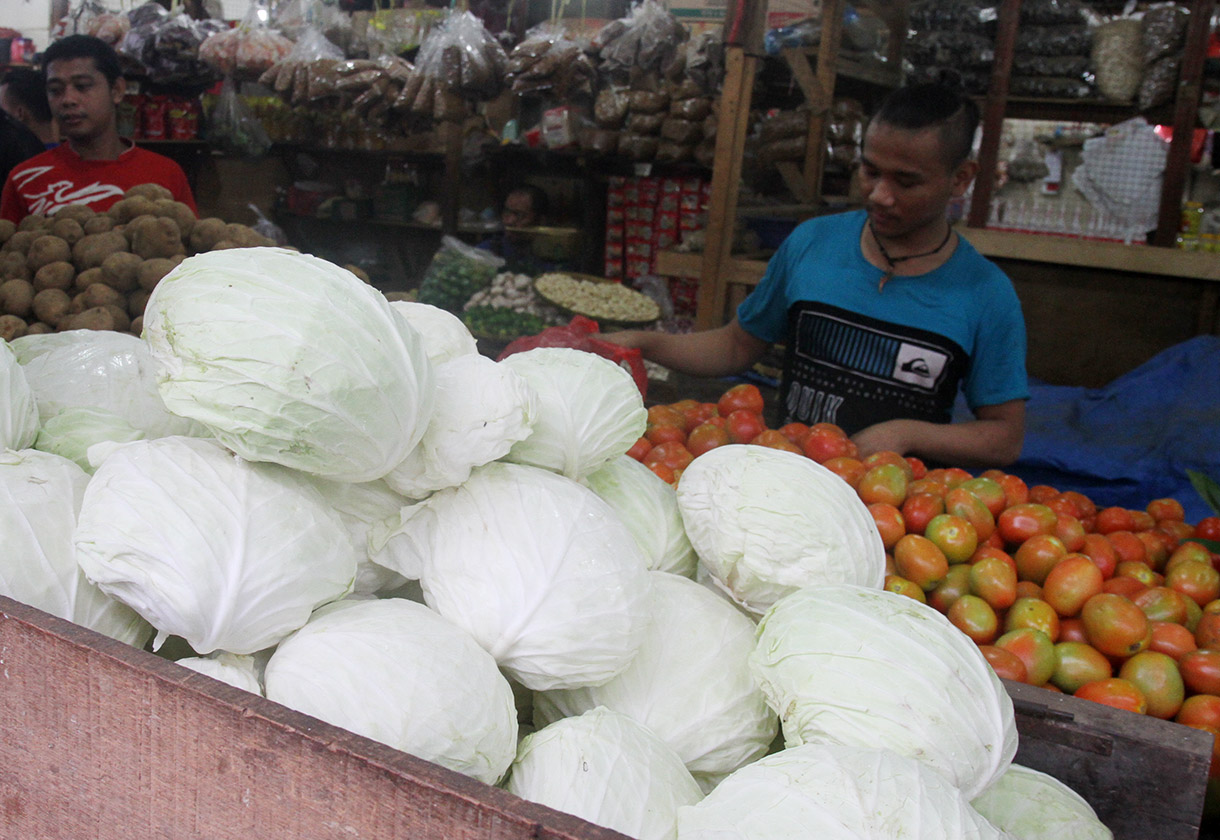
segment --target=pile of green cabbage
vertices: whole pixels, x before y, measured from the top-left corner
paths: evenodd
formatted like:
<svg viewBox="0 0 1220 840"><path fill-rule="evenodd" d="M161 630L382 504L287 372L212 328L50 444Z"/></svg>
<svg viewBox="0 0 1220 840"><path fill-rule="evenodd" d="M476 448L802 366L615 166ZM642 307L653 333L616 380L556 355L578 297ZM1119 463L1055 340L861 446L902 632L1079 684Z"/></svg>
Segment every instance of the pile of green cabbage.
<svg viewBox="0 0 1220 840"><path fill-rule="evenodd" d="M1011 701L978 651L936 611L880 589L885 556L869 514L846 482L804 457L761 447L725 446L697 458L674 490L624 453L646 428L646 410L630 375L602 357L569 349L538 349L491 362L453 315L421 304L393 304L348 272L322 260L279 248L218 251L186 259L159 284L149 300L143 338L81 331L1 341L0 478L0 593L166 657L191 669L538 802L640 838L915 837L1104 837L1110 834L1075 793L1017 770ZM1045 819L1020 804L1036 796Z"/></svg>

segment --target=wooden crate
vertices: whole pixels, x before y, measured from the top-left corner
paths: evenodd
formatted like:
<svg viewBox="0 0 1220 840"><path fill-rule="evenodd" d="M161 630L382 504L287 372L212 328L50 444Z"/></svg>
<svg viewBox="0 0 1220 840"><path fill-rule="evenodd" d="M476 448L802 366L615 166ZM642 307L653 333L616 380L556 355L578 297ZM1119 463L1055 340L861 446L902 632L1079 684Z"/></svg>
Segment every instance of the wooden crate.
<svg viewBox="0 0 1220 840"><path fill-rule="evenodd" d="M624 840L624 835L536 804L211 679L155 656L0 596L0 837L27 840L252 840L527 840Z"/></svg>
<svg viewBox="0 0 1220 840"><path fill-rule="evenodd" d="M1199 837L1212 748L1212 735L1183 725L1144 716L1005 679L1005 686L1014 702L1019 739L1016 762L1057 777L1086 799L1118 840L1192 840Z"/></svg>

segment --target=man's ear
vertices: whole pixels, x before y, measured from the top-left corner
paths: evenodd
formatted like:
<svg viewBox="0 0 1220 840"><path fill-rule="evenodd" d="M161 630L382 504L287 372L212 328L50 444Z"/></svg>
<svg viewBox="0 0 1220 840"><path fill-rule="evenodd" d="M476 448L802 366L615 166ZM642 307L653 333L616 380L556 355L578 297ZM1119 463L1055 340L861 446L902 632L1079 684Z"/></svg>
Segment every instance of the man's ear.
<svg viewBox="0 0 1220 840"><path fill-rule="evenodd" d="M117 106L122 100L126 92L127 84L126 80L123 76L119 76L111 87L111 96L113 103Z"/></svg>
<svg viewBox="0 0 1220 840"><path fill-rule="evenodd" d="M958 166L952 175L953 193L953 197L961 197L968 189L978 173L979 169L978 163L973 160L967 160Z"/></svg>

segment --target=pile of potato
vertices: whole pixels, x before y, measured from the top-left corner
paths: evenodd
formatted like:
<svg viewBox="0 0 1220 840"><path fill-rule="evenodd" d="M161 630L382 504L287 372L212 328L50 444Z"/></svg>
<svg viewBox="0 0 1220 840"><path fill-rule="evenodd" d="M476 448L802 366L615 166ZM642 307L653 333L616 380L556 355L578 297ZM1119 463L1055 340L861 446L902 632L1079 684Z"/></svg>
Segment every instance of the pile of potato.
<svg viewBox="0 0 1220 840"><path fill-rule="evenodd" d="M10 340L27 334L78 329L118 330L140 334L145 303L159 280L188 255L225 248L274 245L272 241L247 226L212 218L198 219L187 205L173 200L169 190L155 183L133 186L120 201L101 214L84 205L66 206L50 216L30 215L17 224L0 219L0 338Z"/></svg>

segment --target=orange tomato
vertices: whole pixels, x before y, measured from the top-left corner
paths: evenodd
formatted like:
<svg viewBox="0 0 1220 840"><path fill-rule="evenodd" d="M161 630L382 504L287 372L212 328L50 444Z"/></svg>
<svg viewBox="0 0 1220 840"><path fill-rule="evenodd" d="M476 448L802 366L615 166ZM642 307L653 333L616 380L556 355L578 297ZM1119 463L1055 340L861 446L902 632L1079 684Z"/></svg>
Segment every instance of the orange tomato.
<svg viewBox="0 0 1220 840"><path fill-rule="evenodd" d="M1184 625L1170 622L1152 621L1149 649L1168 655L1177 660L1184 653L1198 648L1194 636Z"/></svg>
<svg viewBox="0 0 1220 840"><path fill-rule="evenodd" d="M791 452L799 455L803 455L802 450L791 442L782 434L778 430L766 429L748 443L752 445L762 446Z"/></svg>
<svg viewBox="0 0 1220 840"><path fill-rule="evenodd" d="M690 431L685 444L688 450L696 457L710 450L732 442L726 429L722 426L704 422Z"/></svg>
<svg viewBox="0 0 1220 840"><path fill-rule="evenodd" d="M1101 592L1104 582L1100 569L1084 554L1069 553L1050 569L1043 583L1043 599L1062 617L1072 617L1078 615L1088 599Z"/></svg>
<svg viewBox="0 0 1220 840"><path fill-rule="evenodd" d="M989 644L996 639L999 625L998 617L992 607L984 600L976 596L965 594L953 602L946 614L950 622L977 644Z"/></svg>
<svg viewBox="0 0 1220 840"><path fill-rule="evenodd" d="M672 470L683 469L690 464L694 457L686 447L681 442L668 442L654 446L646 455L644 461L645 465L650 467L654 464L661 463L667 466Z"/></svg>
<svg viewBox="0 0 1220 840"><path fill-rule="evenodd" d="M735 443L747 443L766 430L766 424L760 413L747 409L738 409L725 415L726 427L731 440Z"/></svg>
<svg viewBox="0 0 1220 840"><path fill-rule="evenodd" d="M1186 698L1174 718L1177 722L1189 725L1200 724L1215 727L1220 727L1220 696L1212 694L1196 694Z"/></svg>
<svg viewBox="0 0 1220 840"><path fill-rule="evenodd" d="M997 519L997 529L1002 539L1009 545L1018 545L1035 536L1052 534L1055 526L1056 516L1050 508L1042 504L1030 503L1008 506Z"/></svg>
<svg viewBox="0 0 1220 840"><path fill-rule="evenodd" d="M878 502L883 502L896 506L901 506L906 497L908 478L904 470L897 465L882 463L868 468L856 487L856 492L866 505ZM869 467L866 460L865 466Z"/></svg>
<svg viewBox="0 0 1220 840"><path fill-rule="evenodd" d="M1133 531L1136 523L1129 510L1118 506L1111 506L1098 511L1096 516L1095 529L1098 533L1107 534L1119 531Z"/></svg>
<svg viewBox="0 0 1220 840"><path fill-rule="evenodd" d="M1013 605L1017 598L1017 577L1014 565L998 557L986 556L969 565L969 588L971 593L981 598L997 610L1003 610Z"/></svg>
<svg viewBox="0 0 1220 840"><path fill-rule="evenodd" d="M1013 555L1019 577L1042 585L1053 567L1068 555L1063 542L1051 534L1037 534L1023 541Z"/></svg>
<svg viewBox="0 0 1220 840"><path fill-rule="evenodd" d="M647 422L649 426L672 426L685 430L686 418L682 411L670 405L655 405L647 408Z"/></svg>
<svg viewBox="0 0 1220 840"><path fill-rule="evenodd" d="M1114 548L1119 562L1147 562L1147 552L1143 542L1130 531L1119 530L1110 532L1104 535Z"/></svg>
<svg viewBox="0 0 1220 840"><path fill-rule="evenodd" d="M1052 642L1057 642L1059 634L1059 616L1047 602L1039 598L1027 598L1017 599L1007 611L1004 620L1004 632L1025 628L1038 629L1045 633Z"/></svg>
<svg viewBox="0 0 1220 840"><path fill-rule="evenodd" d="M638 461L642 461L646 454L654 446L646 437L642 436L629 448L626 454Z"/></svg>
<svg viewBox="0 0 1220 840"><path fill-rule="evenodd" d="M1175 564L1165 575L1165 585L1191 599L1201 606L1220 597L1220 574L1211 563L1204 563L1196 561L1185 561Z"/></svg>
<svg viewBox="0 0 1220 840"><path fill-rule="evenodd" d="M748 383L741 383L730 388L721 395L717 403L717 409L722 416L727 416L738 410L744 410L759 414L764 411L764 400L758 387Z"/></svg>
<svg viewBox="0 0 1220 840"><path fill-rule="evenodd" d="M803 446L804 441L810 431L810 427L804 423L796 422L792 422L780 427L778 431L786 437L789 441L798 446Z"/></svg>
<svg viewBox="0 0 1220 840"><path fill-rule="evenodd" d="M1073 695L1116 708L1141 714L1147 712L1147 700L1139 689L1130 681L1114 677L1083 684Z"/></svg>
<svg viewBox="0 0 1220 840"><path fill-rule="evenodd" d="M1220 651L1207 649L1199 649L1182 654L1177 661L1178 666L1186 686L1192 693L1209 694L1220 694Z"/></svg>
<svg viewBox="0 0 1220 840"><path fill-rule="evenodd" d="M687 436L683 426L660 424L650 424L646 427L645 436L654 446L664 443L671 442L685 443Z"/></svg>
<svg viewBox="0 0 1220 840"><path fill-rule="evenodd" d="M1055 646L1049 637L1041 630L1025 627L1006 632L996 640L995 645L1011 652L1021 659L1026 668L1027 674L1026 682L1033 685L1040 686L1049 681L1054 672L1056 661Z"/></svg>
<svg viewBox="0 0 1220 840"><path fill-rule="evenodd" d="M979 646L980 651L996 673L998 677L1019 682L1027 682L1028 675L1023 661L1011 651L988 644Z"/></svg>
<svg viewBox="0 0 1220 840"><path fill-rule="evenodd" d="M897 541L893 550L894 563L899 575L917 584L926 592L932 591L948 572L949 564L943 553L937 546L925 537L915 534L907 534Z"/></svg>
<svg viewBox="0 0 1220 840"><path fill-rule="evenodd" d="M1110 656L1126 657L1146 649L1151 639L1151 630L1147 618L1137 605L1123 596L1103 592L1088 599L1082 608L1081 615L1089 642L1101 652Z"/></svg>
<svg viewBox="0 0 1220 840"><path fill-rule="evenodd" d="M834 458L843 457L857 458L858 450L856 444L843 434L841 430L828 424L820 424L811 428L800 444L806 456L819 463L823 463Z"/></svg>
<svg viewBox="0 0 1220 840"><path fill-rule="evenodd" d="M1080 552L1085 543L1086 533L1081 521L1073 515L1067 514L1058 514L1056 524L1053 533L1064 545L1068 552Z"/></svg>
<svg viewBox="0 0 1220 840"><path fill-rule="evenodd" d="M944 512L945 508L943 497L922 492L911 492L909 486L907 496L902 504L901 510L910 532L923 534L929 522L936 516Z"/></svg>
<svg viewBox="0 0 1220 840"><path fill-rule="evenodd" d="M995 530L995 519L988 507L980 498L964 488L966 481L947 492L944 497L946 513L960 517L970 523L980 543L987 540Z"/></svg>
<svg viewBox="0 0 1220 840"><path fill-rule="evenodd" d="M840 477L855 490L866 471L862 462L853 457L842 456L830 459L820 464Z"/></svg>
<svg viewBox="0 0 1220 840"><path fill-rule="evenodd" d="M1096 533L1086 533L1083 546L1081 547L1080 552L1090 557L1102 572L1103 578L1108 579L1114 575L1118 561L1114 548L1104 536Z"/></svg>
<svg viewBox="0 0 1220 840"><path fill-rule="evenodd" d="M926 604L927 598L924 590L913 582L896 574L887 574L884 580L883 588L888 591L903 595Z"/></svg>
<svg viewBox="0 0 1220 840"><path fill-rule="evenodd" d="M892 504L878 502L867 506L880 535L884 546L887 550L892 549L899 539L906 534L905 522L900 510Z"/></svg>
<svg viewBox="0 0 1220 840"><path fill-rule="evenodd" d="M951 606L961 597L969 593L969 577L970 567L964 564L950 565L945 575L930 593L928 597L928 603L940 612L947 614Z"/></svg>
<svg viewBox="0 0 1220 840"><path fill-rule="evenodd" d="M1183 521L1185 515L1183 507L1175 498L1158 498L1149 502L1146 507L1146 512L1159 522L1163 520L1178 521Z"/></svg>

